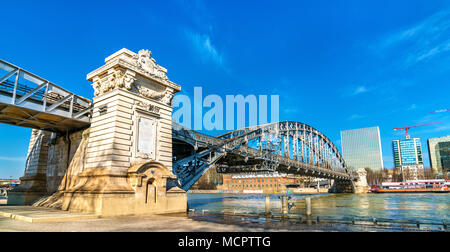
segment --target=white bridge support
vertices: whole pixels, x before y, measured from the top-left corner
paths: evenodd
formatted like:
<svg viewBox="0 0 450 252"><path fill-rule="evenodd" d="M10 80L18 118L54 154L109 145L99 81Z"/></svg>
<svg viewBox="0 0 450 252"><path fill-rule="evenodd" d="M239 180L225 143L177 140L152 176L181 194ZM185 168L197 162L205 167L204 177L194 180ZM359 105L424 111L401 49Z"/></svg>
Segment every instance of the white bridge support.
<svg viewBox="0 0 450 252"><path fill-rule="evenodd" d="M187 196L185 191L178 187L177 177L172 173L172 101L174 93L181 90L180 86L170 81L166 75L167 70L157 64L147 49L135 53L125 48L104 59L106 64L87 75L87 79L93 82L94 94L94 104L92 108L90 102L81 104L78 96L61 92L50 95L49 90L54 91L58 89L49 82L39 78L34 89L26 88L21 81L14 81L13 76L29 75L30 73L6 63L7 73L0 81L0 102L0 120L7 123L39 129L41 131L34 131L30 144L29 160L21 186L22 191L30 192L30 188L40 192L34 198L20 199L15 203L29 204L45 193L54 193L41 198L34 202L35 206L51 207L68 211L94 213L104 216L182 212L187 210ZM16 111L27 112L15 121L12 113ZM16 94L19 86L25 93ZM29 98L32 104L21 103ZM25 126L23 120L34 122ZM1 95L5 95L8 99L1 100ZM50 131L55 132L49 140Z"/></svg>
<svg viewBox="0 0 450 252"><path fill-rule="evenodd" d="M106 64L87 75L87 79L93 82L94 94L94 105L89 134L82 166L69 167L68 176L69 181L63 190L62 209L80 212L93 212L104 216L180 212L185 212L187 207L186 192L177 187L176 177L172 172L172 133L171 128L172 100L174 93L180 91L180 86L170 81L166 76L166 69L156 64L149 51L143 49L137 53L123 49L104 59Z"/></svg>

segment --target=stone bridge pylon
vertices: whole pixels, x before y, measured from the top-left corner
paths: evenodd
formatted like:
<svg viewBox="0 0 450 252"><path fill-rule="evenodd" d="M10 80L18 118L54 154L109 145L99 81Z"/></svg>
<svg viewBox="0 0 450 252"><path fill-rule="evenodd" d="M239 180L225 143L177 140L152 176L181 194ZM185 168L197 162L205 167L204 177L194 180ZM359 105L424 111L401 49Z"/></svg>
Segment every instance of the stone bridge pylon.
<svg viewBox="0 0 450 252"><path fill-rule="evenodd" d="M148 50L142 50L137 53L123 49L105 59L105 64L87 75L87 79L93 83L95 97L91 114L90 126L76 131L51 133L45 131L33 130L26 167L21 186L9 193L8 204L29 204L41 197L34 205L48 206L71 211L96 213L105 216L154 213L185 212L187 207L187 199L186 192L177 186L177 178L172 172L172 99L175 93L181 90L180 86L170 81L166 75L167 70L157 64Z"/></svg>

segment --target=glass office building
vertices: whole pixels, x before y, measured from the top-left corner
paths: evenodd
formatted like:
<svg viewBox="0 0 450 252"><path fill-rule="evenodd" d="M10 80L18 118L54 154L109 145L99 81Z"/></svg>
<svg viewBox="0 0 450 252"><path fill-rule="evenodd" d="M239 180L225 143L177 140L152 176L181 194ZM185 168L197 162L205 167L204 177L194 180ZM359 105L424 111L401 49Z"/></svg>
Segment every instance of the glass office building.
<svg viewBox="0 0 450 252"><path fill-rule="evenodd" d="M439 149L440 153L440 162L442 169L443 172L450 172L450 142L443 142L438 144Z"/></svg>
<svg viewBox="0 0 450 252"><path fill-rule="evenodd" d="M437 173L450 172L450 135L445 137L433 138L428 139L428 148L430 159L430 163L433 171Z"/></svg>
<svg viewBox="0 0 450 252"><path fill-rule="evenodd" d="M420 138L412 138L414 139L396 140L393 141L393 147L394 159L395 167L399 168L403 166L416 165L423 165L422 149L421 145Z"/></svg>
<svg viewBox="0 0 450 252"><path fill-rule="evenodd" d="M356 170L362 168L369 168L374 171L383 169L382 153L380 137L380 132L378 127L368 127L370 128L365 128L341 131L341 140L343 156L347 166L353 170Z"/></svg>

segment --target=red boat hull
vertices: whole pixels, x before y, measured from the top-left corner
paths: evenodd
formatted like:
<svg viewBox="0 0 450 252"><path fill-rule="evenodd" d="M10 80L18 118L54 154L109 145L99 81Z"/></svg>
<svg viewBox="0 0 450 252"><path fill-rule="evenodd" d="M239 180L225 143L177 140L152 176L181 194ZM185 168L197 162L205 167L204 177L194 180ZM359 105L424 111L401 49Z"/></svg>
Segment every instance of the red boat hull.
<svg viewBox="0 0 450 252"><path fill-rule="evenodd" d="M416 188L412 188L410 189L380 189L372 190L373 193L450 193L450 190L447 188L423 189Z"/></svg>

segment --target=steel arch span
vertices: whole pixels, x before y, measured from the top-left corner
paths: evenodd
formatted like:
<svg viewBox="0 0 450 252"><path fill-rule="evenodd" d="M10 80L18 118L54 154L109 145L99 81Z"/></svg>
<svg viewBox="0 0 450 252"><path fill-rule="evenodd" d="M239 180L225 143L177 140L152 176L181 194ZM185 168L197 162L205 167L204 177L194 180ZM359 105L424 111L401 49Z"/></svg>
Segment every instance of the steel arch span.
<svg viewBox="0 0 450 252"><path fill-rule="evenodd" d="M340 152L331 140L318 130L304 123L289 121L285 121L249 127L234 131L215 137L202 134L173 123L172 131L174 160L172 169L179 179L180 187L188 191L196 181L211 167L215 167L218 172L225 173L268 171L277 171L285 173L349 181L356 181L357 175L350 173Z"/></svg>

